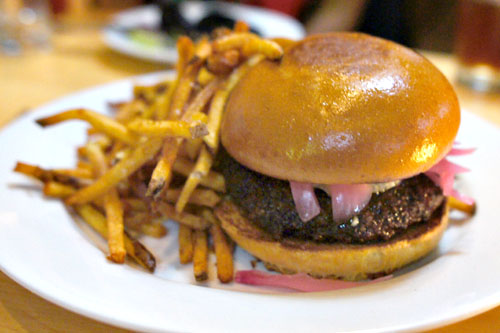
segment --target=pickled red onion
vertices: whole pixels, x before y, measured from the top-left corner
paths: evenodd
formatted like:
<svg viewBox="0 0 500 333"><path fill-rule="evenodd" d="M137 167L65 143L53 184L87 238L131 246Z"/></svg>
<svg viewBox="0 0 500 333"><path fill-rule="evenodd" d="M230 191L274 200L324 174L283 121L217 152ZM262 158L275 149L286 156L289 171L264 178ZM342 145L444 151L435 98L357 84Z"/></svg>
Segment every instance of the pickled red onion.
<svg viewBox="0 0 500 333"><path fill-rule="evenodd" d="M320 213L320 207L318 201L314 192L314 189L311 183L306 183L296 182L290 181L290 185L296 209L302 221L306 222L312 219Z"/></svg>
<svg viewBox="0 0 500 333"><path fill-rule="evenodd" d="M359 213L368 203L371 197L372 189L371 185L367 184L333 184L327 186L330 192L332 204L332 211L334 220L345 220ZM451 196L465 203L470 204L474 203L474 199L460 193L453 188L456 174L469 171L469 170L446 159L447 156L458 156L470 154L474 152L476 148L459 148L453 147L444 158L424 173L438 186L442 188L444 196ZM309 183L303 183L290 181L291 190L297 211L301 219L306 222L317 216L320 212L320 208L314 191L313 184Z"/></svg>
<svg viewBox="0 0 500 333"><path fill-rule="evenodd" d="M346 220L360 212L368 203L370 200L372 192L372 187L368 184L333 184L328 186L331 197L333 219L337 221Z"/></svg>
<svg viewBox="0 0 500 333"><path fill-rule="evenodd" d="M425 173L435 184L441 188L445 196L451 196L465 203L470 204L474 204L474 199L460 193L453 188L454 184L455 176L460 173L468 172L468 169L447 160L447 156L456 156L470 154L474 152L475 148L464 149L460 148L452 148L448 154L441 160L427 171Z"/></svg>
<svg viewBox="0 0 500 333"><path fill-rule="evenodd" d="M454 156L467 155L472 153L477 149L475 148L452 148L448 154L446 155L449 156Z"/></svg>
<svg viewBox="0 0 500 333"><path fill-rule="evenodd" d="M245 270L236 272L235 281L238 283L250 285L274 287L289 289L294 291L309 292L329 291L357 287L382 281L390 279L392 276L390 275L370 281L365 281L357 282L328 279L317 279L303 273L290 275L272 274L257 270Z"/></svg>

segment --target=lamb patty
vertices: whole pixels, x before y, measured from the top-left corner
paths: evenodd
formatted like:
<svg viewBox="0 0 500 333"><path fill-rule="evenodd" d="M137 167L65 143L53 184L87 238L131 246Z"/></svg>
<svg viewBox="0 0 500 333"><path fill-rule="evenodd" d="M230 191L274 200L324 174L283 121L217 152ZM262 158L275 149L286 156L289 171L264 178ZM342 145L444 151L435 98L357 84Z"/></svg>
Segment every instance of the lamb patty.
<svg viewBox="0 0 500 333"><path fill-rule="evenodd" d="M296 211L290 188L289 182L269 177L255 172L243 166L233 159L223 148L217 156L214 168L225 176L227 191L227 198L239 206L243 215L277 240L291 238L330 243L337 242L356 244L388 240L413 224L427 221L444 200L443 192L428 177L422 174L402 181L399 185L379 194L373 194L369 203L356 217L346 221L333 221L330 196L320 190L315 190L321 210L320 214L308 222L303 222Z"/></svg>

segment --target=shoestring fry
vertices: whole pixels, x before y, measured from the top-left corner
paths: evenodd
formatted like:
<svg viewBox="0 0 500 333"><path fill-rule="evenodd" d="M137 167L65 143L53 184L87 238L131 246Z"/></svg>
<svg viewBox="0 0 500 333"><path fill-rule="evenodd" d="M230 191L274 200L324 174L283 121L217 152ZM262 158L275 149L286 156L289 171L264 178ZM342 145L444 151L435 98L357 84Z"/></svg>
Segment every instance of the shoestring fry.
<svg viewBox="0 0 500 333"><path fill-rule="evenodd" d="M209 36L203 36L196 42L185 36L179 38L177 44L178 53L177 74L173 80L165 80L153 85L136 85L133 90L133 99L109 104L114 116L108 116L84 108L68 110L36 121L40 126L46 127L73 120L86 121L89 125L87 143L77 150L78 161L74 168L46 169L19 161L14 170L43 182L43 193L48 197L60 199L108 242L107 259L122 264L127 257L152 273L156 266L155 256L138 240L142 236L163 237L168 231L163 222L168 218L178 223L179 259L182 264L193 263L193 275L198 283L207 280L210 254L212 248L216 258L217 275L222 284L233 280L233 242L225 235L212 211L217 205L225 188L224 177L211 169L219 147L220 127L226 102L232 90L249 69L264 59L279 60L284 52L280 44L250 33L247 23L237 22L233 31L226 28L217 29Z"/></svg>

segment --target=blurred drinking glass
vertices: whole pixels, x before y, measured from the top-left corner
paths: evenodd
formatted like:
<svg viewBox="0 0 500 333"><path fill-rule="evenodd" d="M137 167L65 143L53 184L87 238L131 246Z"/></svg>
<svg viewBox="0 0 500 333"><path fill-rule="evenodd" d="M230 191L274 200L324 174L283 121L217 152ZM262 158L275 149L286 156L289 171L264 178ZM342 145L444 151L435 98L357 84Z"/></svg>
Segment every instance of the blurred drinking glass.
<svg viewBox="0 0 500 333"><path fill-rule="evenodd" d="M49 5L47 0L0 0L0 53L11 55L18 55L30 49L46 49L50 47L51 28L50 23Z"/></svg>
<svg viewBox="0 0 500 333"><path fill-rule="evenodd" d="M476 90L485 91L500 91L500 0L460 0L458 10L455 49L460 64L458 72L458 81Z"/></svg>

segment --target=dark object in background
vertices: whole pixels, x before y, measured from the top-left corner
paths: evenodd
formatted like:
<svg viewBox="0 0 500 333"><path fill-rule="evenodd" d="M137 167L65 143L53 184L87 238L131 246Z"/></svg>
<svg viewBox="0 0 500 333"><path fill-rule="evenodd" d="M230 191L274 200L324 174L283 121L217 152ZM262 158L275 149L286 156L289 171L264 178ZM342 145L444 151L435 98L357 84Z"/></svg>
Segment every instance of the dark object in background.
<svg viewBox="0 0 500 333"><path fill-rule="evenodd" d="M182 1L170 0L160 0L156 2L162 13L161 17L160 30L166 32L170 35L187 35L194 39L198 38L201 34L208 34L216 28L221 27L233 28L236 22L235 20L216 9L208 9L206 15L198 22L194 24L189 23L182 15L181 6ZM257 34L259 34L257 30L251 27L251 31Z"/></svg>
<svg viewBox="0 0 500 333"><path fill-rule="evenodd" d="M453 45L457 0L371 0L367 2L363 17L362 17L356 30L391 40L410 47L445 52L452 52Z"/></svg>
<svg viewBox="0 0 500 333"><path fill-rule="evenodd" d="M404 2L400 0L372 0L367 3L363 17L357 30L372 35L391 40L404 45L410 46L410 41L409 28L403 15L403 8Z"/></svg>
<svg viewBox="0 0 500 333"><path fill-rule="evenodd" d="M198 32L207 33L212 32L215 28L223 26L229 28L233 28L236 22L232 19L217 12L212 12L196 24L195 28Z"/></svg>
<svg viewBox="0 0 500 333"><path fill-rule="evenodd" d="M186 34L186 32L191 30L192 28L189 22L187 22L180 12L179 5L180 1L164 0L158 0L157 4L161 11L161 17L160 30L169 32L171 34Z"/></svg>
<svg viewBox="0 0 500 333"><path fill-rule="evenodd" d="M299 16L302 22L306 23L308 29L314 32L323 32L337 30L359 31L394 41L407 46L414 48L448 52L452 51L453 45L457 0L327 0L310 0Z"/></svg>

